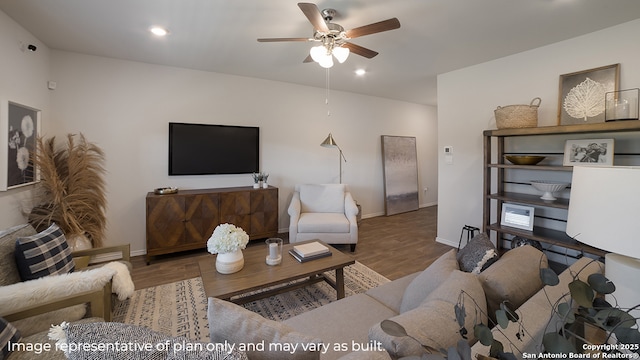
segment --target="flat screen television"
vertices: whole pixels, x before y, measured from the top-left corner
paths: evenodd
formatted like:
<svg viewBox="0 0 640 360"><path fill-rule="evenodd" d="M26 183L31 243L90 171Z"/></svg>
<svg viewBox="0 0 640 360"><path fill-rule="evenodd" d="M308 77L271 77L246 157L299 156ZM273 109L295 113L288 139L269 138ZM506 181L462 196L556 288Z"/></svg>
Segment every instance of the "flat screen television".
<svg viewBox="0 0 640 360"><path fill-rule="evenodd" d="M259 127L179 123L169 123L169 175L195 175L218 174L242 174L259 172Z"/></svg>

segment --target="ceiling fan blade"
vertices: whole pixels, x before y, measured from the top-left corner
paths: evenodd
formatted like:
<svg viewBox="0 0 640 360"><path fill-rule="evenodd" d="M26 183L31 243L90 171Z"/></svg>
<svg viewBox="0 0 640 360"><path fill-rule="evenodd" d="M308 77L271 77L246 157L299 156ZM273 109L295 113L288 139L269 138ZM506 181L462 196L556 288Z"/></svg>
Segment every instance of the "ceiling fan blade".
<svg viewBox="0 0 640 360"><path fill-rule="evenodd" d="M298 3L299 7L314 27L314 29L320 32L329 32L329 29L326 24L324 18L316 5L312 3Z"/></svg>
<svg viewBox="0 0 640 360"><path fill-rule="evenodd" d="M355 38L366 35L387 31L399 28L401 27L399 20L396 18L392 18L387 20L382 21L359 27L346 31L346 36L349 38Z"/></svg>
<svg viewBox="0 0 640 360"><path fill-rule="evenodd" d="M303 61L303 63L307 63L314 62L314 61L311 56L312 55L308 55Z"/></svg>
<svg viewBox="0 0 640 360"><path fill-rule="evenodd" d="M297 41L306 42L311 40L308 38L260 38L256 40L259 42L276 42L293 41Z"/></svg>
<svg viewBox="0 0 640 360"><path fill-rule="evenodd" d="M352 43L347 42L342 45L342 46L347 47L350 51L351 52L356 54L370 59L378 55L378 52L363 47Z"/></svg>

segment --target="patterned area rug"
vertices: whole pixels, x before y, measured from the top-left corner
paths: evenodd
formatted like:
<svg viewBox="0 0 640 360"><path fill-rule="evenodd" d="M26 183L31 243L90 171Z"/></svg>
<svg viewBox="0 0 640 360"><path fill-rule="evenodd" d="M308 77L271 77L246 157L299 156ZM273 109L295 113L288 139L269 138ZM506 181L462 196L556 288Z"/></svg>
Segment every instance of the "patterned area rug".
<svg viewBox="0 0 640 360"><path fill-rule="evenodd" d="M113 321L144 326L157 331L175 336L183 336L196 341L209 341L209 336L207 314L207 298L204 292L201 277L191 279L136 291L130 299L116 304L113 316ZM242 305L246 308L272 320L280 321L336 300L336 291L324 281L313 285ZM389 280L357 261L355 264L345 268L345 290L346 296L364 292ZM334 271L325 274L334 280Z"/></svg>

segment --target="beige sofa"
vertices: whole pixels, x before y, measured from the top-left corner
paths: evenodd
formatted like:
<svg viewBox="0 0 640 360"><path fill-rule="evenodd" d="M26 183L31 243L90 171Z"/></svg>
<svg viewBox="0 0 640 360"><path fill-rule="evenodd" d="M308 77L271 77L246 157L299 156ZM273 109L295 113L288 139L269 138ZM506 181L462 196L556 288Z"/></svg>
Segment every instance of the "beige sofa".
<svg viewBox="0 0 640 360"><path fill-rule="evenodd" d="M532 349L538 344L551 314L551 306L547 297L553 302L564 294L573 275L588 264L579 277L602 271L603 265L586 258L580 260L560 275L561 283L555 287L547 287L543 292L538 269L547 266L547 257L532 246L522 246L507 252L500 259L478 275L459 271L455 250L448 252L423 271L395 280L361 294L351 296L299 315L280 323L267 320L236 305L217 299L209 299L209 316L211 341L245 342L325 344L326 348L317 348L313 351L298 351L294 354L272 353L265 351L249 353L249 359L385 359L422 354L423 350L417 341L406 337L398 338L385 334L380 327L381 320L390 319L402 325L408 333L422 343L438 349L454 346L461 337L453 308L462 299L467 313L465 324L470 344L474 344L473 326L478 320L487 323L486 314L494 312L505 299L518 309L525 327L532 334L521 341L516 338L517 325L513 325L501 334L498 330L494 330L496 338L503 342L507 351L512 348L510 342L519 345L511 351L517 352ZM478 343L471 348L474 353L487 355L489 350ZM467 294L460 299L461 289Z"/></svg>

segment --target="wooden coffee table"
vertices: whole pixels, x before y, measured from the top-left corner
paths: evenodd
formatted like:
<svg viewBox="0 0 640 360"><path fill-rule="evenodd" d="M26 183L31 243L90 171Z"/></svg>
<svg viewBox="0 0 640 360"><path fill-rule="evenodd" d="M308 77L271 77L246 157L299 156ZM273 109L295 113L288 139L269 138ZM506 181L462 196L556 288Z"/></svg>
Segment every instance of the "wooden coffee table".
<svg viewBox="0 0 640 360"><path fill-rule="evenodd" d="M200 272L207 297L215 297L241 304L289 291L322 281L326 281L336 290L338 299L345 297L344 282L344 267L355 263L354 259L329 245L325 244L332 252L331 256L300 263L287 252L295 246L305 242L300 242L293 244L285 244L283 248L283 259L280 265L271 266L266 264L265 258L267 254L266 246L255 245L243 250L245 265L241 271L231 274L219 274L215 268L215 256L199 261ZM335 271L335 281L325 277L323 273L331 270ZM245 294L257 290L264 290L256 294L232 298L238 295ZM306 279L293 283L289 284L292 280ZM264 289L276 286L272 289Z"/></svg>

